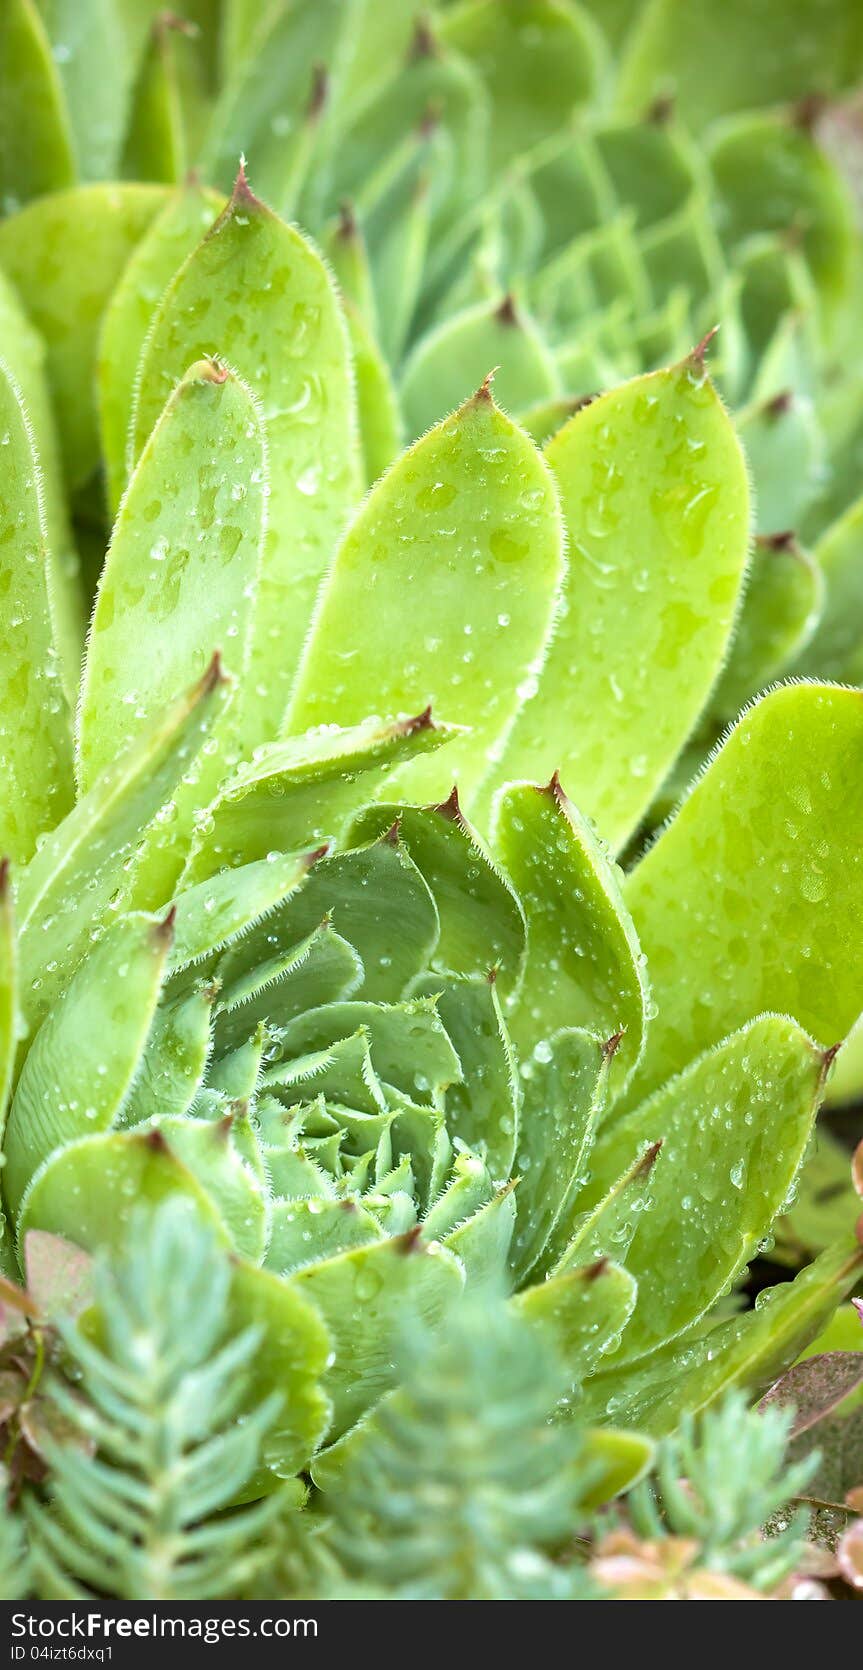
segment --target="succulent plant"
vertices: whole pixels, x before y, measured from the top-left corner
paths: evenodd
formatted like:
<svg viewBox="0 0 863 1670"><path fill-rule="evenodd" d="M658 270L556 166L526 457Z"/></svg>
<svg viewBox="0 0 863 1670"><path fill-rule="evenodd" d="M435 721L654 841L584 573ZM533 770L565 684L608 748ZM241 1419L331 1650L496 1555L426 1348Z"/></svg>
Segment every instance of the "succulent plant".
<svg viewBox="0 0 863 1670"><path fill-rule="evenodd" d="M18 879L6 889L8 1116L4 1142L7 1264L33 1227L90 1247L121 1244L132 1205L178 1191L218 1226L238 1257L233 1284L237 1325L263 1315L277 1344L260 1355L257 1375L290 1394L270 1466L291 1472L352 1428L390 1385L393 1333L405 1309L437 1322L468 1285L509 1277L519 1312L564 1341L572 1382L606 1419L671 1351L681 1396L680 1352L694 1354L691 1387L701 1387L703 1319L756 1250L796 1182L834 1046L862 1002L854 929L862 883L854 766L863 743L860 695L821 683L779 688L745 715L665 833L625 880L613 866L694 724L728 648L749 552L748 488L741 450L697 351L678 365L634 380L578 411L542 453L482 387L384 474L338 540L317 606L307 571L358 485L348 349L335 294L314 251L253 198L243 176L226 211L165 292L135 379L104 357L102 423L122 378L133 391L129 475L100 577L78 695L70 699L60 572L46 510L64 499L37 432L39 405L12 374L5 379L7 620L5 759L11 797L3 836ZM285 285L316 292L312 350L293 359L275 335L252 393L267 315L307 322L312 302L284 303ZM802 1275L818 1296L814 1324L856 1280L860 1255L851 1242ZM214 291L205 264L234 258L262 261L242 316L231 281ZM291 412L289 379L317 388L313 464L297 455L308 407ZM234 364L194 359L220 319ZM782 1359L798 1341L768 1329ZM230 680L212 654L220 645L237 672Z"/></svg>
<svg viewBox="0 0 863 1670"><path fill-rule="evenodd" d="M82 6L14 0L5 10L0 246L0 746L6 795L0 815L0 1030L4 1108L1 1268L16 1283L35 1231L122 1258L136 1208L175 1199L233 1255L214 1343L256 1337L235 1412L272 1411L258 1469L236 1485L249 1501L308 1467L325 1493L389 1418L404 1319L437 1329L469 1292L507 1291L510 1314L564 1361L567 1403L616 1461L612 1493L643 1470L646 1443L737 1385L760 1390L789 1365L861 1278L863 1252L850 1227L755 1309L737 1313L730 1292L794 1196L835 1053L862 1010L861 693L845 685L861 642L854 596L856 383L843 374L859 250L845 187L796 112L735 113L730 93L694 108L685 69L707 15L699 2L671 57L692 141L655 99L662 42L681 9L652 1L625 48L612 119L610 58L591 16L559 0L421 8L335 3L224 6L194 5L197 44L144 4ZM839 90L860 46L839 0L813 33L800 3L808 85L775 76L770 101ZM642 838L697 767L699 774L646 852ZM799 518L822 547L813 563L787 534ZM831 475L822 474L816 407L831 438ZM93 76L112 43L118 75ZM297 212L330 259L284 217ZM807 676L757 694L789 667Z"/></svg>

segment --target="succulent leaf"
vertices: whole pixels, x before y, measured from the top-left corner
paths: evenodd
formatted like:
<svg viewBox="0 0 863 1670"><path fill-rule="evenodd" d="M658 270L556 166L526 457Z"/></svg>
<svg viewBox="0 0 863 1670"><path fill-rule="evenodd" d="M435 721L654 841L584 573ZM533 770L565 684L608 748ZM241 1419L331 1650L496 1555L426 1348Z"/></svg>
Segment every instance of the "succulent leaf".
<svg viewBox="0 0 863 1670"><path fill-rule="evenodd" d="M90 952L44 1022L25 1061L10 1110L5 1142L4 1190L8 1202L14 1210L32 1173L54 1152L88 1132L109 1129L122 1106L137 1070L151 1024L171 943L171 923L128 914ZM113 970L123 970L119 983L113 979Z"/></svg>
<svg viewBox="0 0 863 1670"><path fill-rule="evenodd" d="M201 188L195 181L190 181L168 196L161 211L157 213L132 252L106 306L100 332L97 369L101 442L106 471L109 510L115 514L127 481L127 437L132 412L138 362L159 301L177 271L225 205L217 193Z"/></svg>
<svg viewBox="0 0 863 1670"><path fill-rule="evenodd" d="M0 106L3 114L0 129L0 202L6 213L45 193L70 185L75 175L68 119L60 81L40 11L34 0L9 0L0 19Z"/></svg>
<svg viewBox="0 0 863 1670"><path fill-rule="evenodd" d="M94 373L101 323L107 302L135 245L166 199L164 187L136 184L90 185L57 192L30 203L15 220L0 221L0 265L16 287L32 322L44 338L46 350L45 368L54 405L67 484L72 488L82 487L96 471L100 459ZM62 248L65 256L58 264L56 251Z"/></svg>
<svg viewBox="0 0 863 1670"><path fill-rule="evenodd" d="M694 1046L708 1047L767 1008L791 1014L821 1045L833 1046L854 1023L863 1001L852 944L862 868L854 840L847 846L842 830L859 824L856 762L863 742L861 694L835 686L802 684L777 689L745 713L667 829L629 876L624 893L649 965L658 1010L644 1056L626 1095L632 1107L690 1059ZM768 871L769 854L779 847L786 867L779 888ZM830 944L830 957L818 959L818 946Z"/></svg>
<svg viewBox="0 0 863 1670"><path fill-rule="evenodd" d="M55 583L48 546L40 461L19 388L0 361L0 431L4 439L4 466L0 500L0 535L4 550L5 591L0 698L0 758L4 782L4 802L0 820L0 851L24 865L32 858L39 836L46 834L70 809L73 796L71 722L63 688L55 607Z"/></svg>
<svg viewBox="0 0 863 1670"><path fill-rule="evenodd" d="M247 662L258 594L265 519L263 430L250 392L240 380L214 360L193 364L174 391L142 454L122 502L99 584L83 673L78 732L78 779L85 794L114 758L136 745L153 718L205 669L214 648L223 646L240 672ZM206 562L194 560L196 549L206 554Z"/></svg>
<svg viewBox="0 0 863 1670"><path fill-rule="evenodd" d="M697 1322L755 1253L765 1224L772 1222L792 1189L809 1142L825 1071L823 1054L797 1025L781 1017L766 1015L692 1063L684 1072L598 1137L591 1161L591 1178L578 1203L588 1209L617 1178L626 1162L643 1156L645 1144L660 1142L648 1205L642 1210L626 1266L639 1283L639 1301L619 1354L621 1361L647 1354ZM661 1265L663 1276L660 1290L652 1273ZM758 1058L758 1084L752 1082L752 1062ZM697 1175L694 1193L690 1192L690 1180Z"/></svg>
<svg viewBox="0 0 863 1670"><path fill-rule="evenodd" d="M179 270L163 296L147 337L139 367L130 444L132 462L140 456L173 385L194 361L218 354L257 394L267 450L268 529L262 558L251 653L257 675L246 694L244 722L254 743L277 735L319 582L359 486L359 465L346 330L328 274L311 246L253 196L241 172L228 207ZM314 370L306 358L314 349ZM249 488L241 473L237 486Z"/></svg>
<svg viewBox="0 0 863 1670"><path fill-rule="evenodd" d="M451 722L472 724L472 730L449 747L449 770L475 784L515 716L518 686L544 654L562 563L562 532L553 481L526 436L497 409L484 385L473 398L416 444L374 488L338 550L322 596L300 669L287 723L293 733L324 722L356 722L370 712L416 712L427 701ZM439 775L416 765L399 777L414 794L439 783ZM424 600L405 634L404 598L411 590ZM374 588L368 585L369 558L377 568ZM445 644L465 645L442 654ZM518 620L517 643L510 627Z"/></svg>
<svg viewBox="0 0 863 1670"><path fill-rule="evenodd" d="M693 724L727 652L748 555L748 495L744 462L732 428L697 356L679 366L635 380L583 407L547 445L546 456L560 488L568 535L569 567L555 633L533 697L525 702L494 771L495 782L559 772L571 799L596 823L614 849L622 846L639 822ZM600 713L593 694L598 687L608 692Z"/></svg>

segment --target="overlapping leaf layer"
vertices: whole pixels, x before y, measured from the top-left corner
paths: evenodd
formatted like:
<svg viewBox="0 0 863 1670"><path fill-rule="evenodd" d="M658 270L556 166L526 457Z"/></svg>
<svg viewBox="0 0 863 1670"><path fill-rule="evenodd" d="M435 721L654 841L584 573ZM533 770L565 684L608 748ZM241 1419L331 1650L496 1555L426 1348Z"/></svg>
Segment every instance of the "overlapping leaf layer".
<svg viewBox="0 0 863 1670"><path fill-rule="evenodd" d="M801 115L772 105L803 90L837 92L863 48L839 0L806 39L812 88L777 80L754 115L690 68L710 30L709 7L651 3L629 40L618 82L594 11L556 0L476 0L457 6L196 3L202 53L159 20L148 44L148 6L78 8L74 52L61 53L73 8L13 0L2 22L14 75L26 64L40 98L3 122L40 124L22 174L0 129L0 176L9 214L0 225L0 431L2 869L0 1079L4 1089L2 1268L15 1277L28 1230L51 1231L87 1249L123 1246L133 1207L177 1196L231 1250L230 1327L260 1329L248 1407L284 1398L252 1495L311 1465L326 1490L392 1385L404 1317L436 1325L469 1289L504 1293L522 1321L553 1342L590 1420L662 1431L733 1384L761 1385L792 1360L861 1275L852 1228L763 1308L735 1316L730 1291L793 1197L834 1053L862 1009L863 696L848 684L863 641L855 566L859 390L842 372L854 314L858 244L846 190ZM624 873L615 860L656 820L669 782L697 767L728 720L735 724L653 847ZM121 70L96 103L81 93L110 33ZM669 38L681 118L657 103ZM778 672L806 671L737 715ZM199 155L207 187L182 175L185 145ZM736 34L743 62L767 12Z"/></svg>

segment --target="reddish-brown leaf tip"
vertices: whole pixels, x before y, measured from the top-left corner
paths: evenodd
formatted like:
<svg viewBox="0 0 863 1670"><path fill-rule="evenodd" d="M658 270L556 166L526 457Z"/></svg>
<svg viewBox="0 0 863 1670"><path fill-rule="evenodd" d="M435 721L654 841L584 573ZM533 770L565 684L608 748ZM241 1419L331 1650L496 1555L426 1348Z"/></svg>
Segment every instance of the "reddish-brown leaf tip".
<svg viewBox="0 0 863 1670"><path fill-rule="evenodd" d="M795 530L782 530L771 534L757 534L755 543L758 548L768 552L781 553L799 550Z"/></svg>
<svg viewBox="0 0 863 1670"><path fill-rule="evenodd" d="M768 400L764 409L770 417L779 418L792 410L795 404L795 396L792 389L784 389Z"/></svg>
<svg viewBox="0 0 863 1670"><path fill-rule="evenodd" d="M601 1051L603 1060L607 1063L615 1056L625 1035L624 1030L619 1030L612 1034L602 1045Z"/></svg>
<svg viewBox="0 0 863 1670"><path fill-rule="evenodd" d="M578 396L573 396L567 399L565 403L570 415L574 415L580 411L585 409L600 397L601 391L595 391Z"/></svg>
<svg viewBox="0 0 863 1670"><path fill-rule="evenodd" d="M462 822L462 813L459 800L458 785L454 783L449 796L442 802L432 804L428 809L453 822L458 823Z"/></svg>
<svg viewBox="0 0 863 1670"><path fill-rule="evenodd" d="M811 136L814 132L829 106L829 101L823 93L812 92L795 101L789 111L791 121L794 126Z"/></svg>
<svg viewBox="0 0 863 1670"><path fill-rule="evenodd" d="M219 386L224 384L229 380L230 374L228 368L215 357L210 357L200 362L200 379Z"/></svg>
<svg viewBox="0 0 863 1670"><path fill-rule="evenodd" d="M164 10L158 14L153 21L152 30L154 37L164 39L165 35L171 32L179 33L189 38L197 38L200 32L198 24L170 10Z"/></svg>
<svg viewBox="0 0 863 1670"><path fill-rule="evenodd" d="M493 400L491 389L495 376L500 367L495 365L486 375L473 396L471 403L484 403L491 404Z"/></svg>
<svg viewBox="0 0 863 1670"><path fill-rule="evenodd" d="M561 783L559 771L556 767L551 777L548 784L534 785L538 793L548 796L554 801L556 805L563 809L567 808L570 804Z"/></svg>
<svg viewBox="0 0 863 1670"><path fill-rule="evenodd" d="M493 964L488 970L486 976L487 983L491 986L495 986L499 972L499 964Z"/></svg>
<svg viewBox="0 0 863 1670"><path fill-rule="evenodd" d="M154 924L152 932L154 942L157 947L169 948L173 942L177 908L173 903L164 918Z"/></svg>
<svg viewBox="0 0 863 1670"><path fill-rule="evenodd" d="M511 292L507 292L495 312L495 317L498 323L505 327L514 327L518 325L519 321L514 297Z"/></svg>
<svg viewBox="0 0 863 1670"><path fill-rule="evenodd" d="M689 359L700 366L704 365L706 354L718 332L720 327L718 323L708 331L690 353Z"/></svg>
<svg viewBox="0 0 863 1670"><path fill-rule="evenodd" d="M653 99L644 112L644 121L651 125L658 126L663 126L669 123L675 115L676 103L674 93L663 93Z"/></svg>
<svg viewBox="0 0 863 1670"><path fill-rule="evenodd" d="M164 1154L169 1152L169 1148L164 1136L158 1127L153 1127L141 1135L141 1140L144 1146L152 1153Z"/></svg>
<svg viewBox="0 0 863 1670"><path fill-rule="evenodd" d="M820 1069L819 1082L822 1087L825 1083L833 1063L841 1048L844 1040L840 1041L823 1050L820 1057Z"/></svg>
<svg viewBox="0 0 863 1670"><path fill-rule="evenodd" d="M422 1224L417 1224L403 1234L392 1238L393 1249L402 1256L406 1256L418 1251L423 1250L420 1240L422 1233Z"/></svg>
<svg viewBox="0 0 863 1670"><path fill-rule="evenodd" d="M418 137L422 140L426 140L432 137L440 125L442 117L442 108L439 100L430 100L425 107L417 127Z"/></svg>
<svg viewBox="0 0 863 1670"><path fill-rule="evenodd" d="M319 846L306 854L303 860L306 869L310 870L319 860L329 855L332 848L332 842L326 841Z"/></svg>
<svg viewBox="0 0 863 1670"><path fill-rule="evenodd" d="M5 901L10 891L11 871L11 860L7 857L3 857L0 861L0 901Z"/></svg>
<svg viewBox="0 0 863 1670"><path fill-rule="evenodd" d="M196 694L201 697L205 697L210 694L220 686L230 684L230 677L224 668L220 649L215 649L207 667L199 682Z"/></svg>
<svg viewBox="0 0 863 1670"><path fill-rule="evenodd" d="M634 1178L642 1178L650 1173L663 1146L661 1138L647 1148L638 1165L634 1174Z"/></svg>
<svg viewBox="0 0 863 1670"><path fill-rule="evenodd" d="M248 207L260 208L262 205L251 189L246 172L245 156L241 156L232 194L230 207L241 205Z"/></svg>
<svg viewBox="0 0 863 1670"><path fill-rule="evenodd" d="M353 205L350 201L344 200L339 206L339 214L337 230L337 236L345 242L349 242L357 238L358 228Z"/></svg>
<svg viewBox="0 0 863 1670"><path fill-rule="evenodd" d="M398 847L400 838L400 818L398 816L380 838L382 842L393 847Z"/></svg>
<svg viewBox="0 0 863 1670"><path fill-rule="evenodd" d="M427 17L421 16L417 21L409 48L408 55L408 63L417 60L438 56L439 48Z"/></svg>
<svg viewBox="0 0 863 1670"><path fill-rule="evenodd" d="M586 1281L592 1282L599 1278L605 1273L609 1266L610 1260L605 1255L597 1260L591 1265L585 1267L583 1274Z"/></svg>
<svg viewBox="0 0 863 1670"><path fill-rule="evenodd" d="M432 705L430 702L420 713L401 722L399 727L402 735L409 736L427 730L434 730L435 726L432 714Z"/></svg>
<svg viewBox="0 0 863 1670"><path fill-rule="evenodd" d="M317 121L323 112L329 99L330 83L329 73L325 65L318 63L313 67L311 89L306 112L307 120L311 123Z"/></svg>

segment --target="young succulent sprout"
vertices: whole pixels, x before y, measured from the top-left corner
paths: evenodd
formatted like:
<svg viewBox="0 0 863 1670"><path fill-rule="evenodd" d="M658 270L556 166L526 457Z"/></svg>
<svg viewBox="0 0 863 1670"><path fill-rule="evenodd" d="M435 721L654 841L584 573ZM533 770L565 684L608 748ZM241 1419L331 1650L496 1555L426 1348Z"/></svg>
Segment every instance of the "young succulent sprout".
<svg viewBox="0 0 863 1670"><path fill-rule="evenodd" d="M11 0L0 23L0 102L26 160L13 175L0 140L0 526L4 565L0 602L0 1104L3 1280L16 1282L34 1236L49 1234L131 1271L148 1263L140 1207L167 1210L165 1237L220 1265L218 1315L189 1372L223 1348L245 1365L232 1408L259 1448L234 1489L252 1499L313 1466L319 1489L361 1449L372 1415L395 1390L405 1321L431 1331L496 1293L513 1329L562 1364L561 1394L625 1450L630 1423L650 1439L739 1386L753 1393L776 1381L862 1277L850 1184L771 1304L734 1313L727 1297L794 1202L835 1054L862 1012L863 724L858 472L863 403L846 364L858 236L842 179L792 110L739 112L733 90L696 74L706 6L665 0L622 45L616 119L598 112L608 55L590 15L562 0L417 9L380 0L347 42L346 6L271 8L248 40L231 6L187 128L179 54L200 50L161 19L153 37L105 5L105 33L63 52L54 11ZM817 85L840 86L832 8L809 44ZM742 84L761 26L732 0ZM774 42L769 98L805 94ZM846 1095L863 1083L852 1044L838 1059ZM119 1312L104 1282L93 1337ZM193 134L202 146L195 177L182 152ZM119 73L96 73L110 42Z"/></svg>

